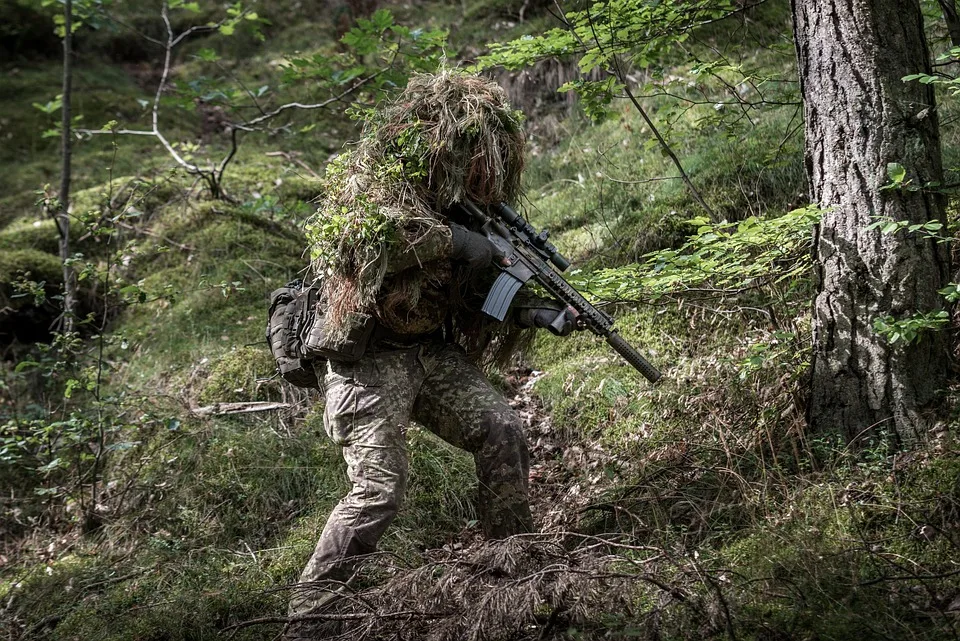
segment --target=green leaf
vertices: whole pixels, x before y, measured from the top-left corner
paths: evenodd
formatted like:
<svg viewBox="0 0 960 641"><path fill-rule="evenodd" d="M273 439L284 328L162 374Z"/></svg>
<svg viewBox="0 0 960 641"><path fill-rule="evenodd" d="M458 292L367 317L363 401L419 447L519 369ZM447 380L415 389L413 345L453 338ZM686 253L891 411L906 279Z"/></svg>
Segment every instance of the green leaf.
<svg viewBox="0 0 960 641"><path fill-rule="evenodd" d="M120 452L125 451L132 449L137 446L142 442L138 441L119 441L121 442L111 443L106 447L107 451L116 451Z"/></svg>
<svg viewBox="0 0 960 641"><path fill-rule="evenodd" d="M895 162L887 163L887 174L891 181L896 185L902 184L906 176L906 169L900 164Z"/></svg>
<svg viewBox="0 0 960 641"><path fill-rule="evenodd" d="M32 103L33 107L43 112L48 115L51 115L61 110L62 106L62 95L57 95L54 99L44 104L36 103L37 102Z"/></svg>
<svg viewBox="0 0 960 641"><path fill-rule="evenodd" d="M37 471L43 474L49 473L59 468L65 466L60 458L55 458L47 464L37 468Z"/></svg>
<svg viewBox="0 0 960 641"><path fill-rule="evenodd" d="M16 366L14 370L17 374L28 369L39 367L40 363L36 361L20 361Z"/></svg>
<svg viewBox="0 0 960 641"><path fill-rule="evenodd" d="M215 62L220 60L220 56L214 49L210 48L202 48L195 53L196 57L201 60L207 62Z"/></svg>
<svg viewBox="0 0 960 641"><path fill-rule="evenodd" d="M393 24L394 20L390 11L386 9L379 9L371 16L370 20L373 26L380 31L384 31Z"/></svg>

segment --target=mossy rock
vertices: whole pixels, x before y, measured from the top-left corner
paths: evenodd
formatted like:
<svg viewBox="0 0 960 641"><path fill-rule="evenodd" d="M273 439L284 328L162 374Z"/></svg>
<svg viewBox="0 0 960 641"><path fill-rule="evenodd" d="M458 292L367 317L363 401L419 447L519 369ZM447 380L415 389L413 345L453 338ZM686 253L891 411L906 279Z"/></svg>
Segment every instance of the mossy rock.
<svg viewBox="0 0 960 641"><path fill-rule="evenodd" d="M62 280L62 265L60 259L55 255L34 249L16 249L0 252L0 290L7 293L11 284L18 280L22 276L29 275L30 280L34 281L59 284Z"/></svg>
<svg viewBox="0 0 960 641"><path fill-rule="evenodd" d="M18 250L31 249L49 254L56 255L59 248L59 239L54 220L36 220L22 219L14 222L0 231L0 252L10 252Z"/></svg>
<svg viewBox="0 0 960 641"><path fill-rule="evenodd" d="M0 343L15 339L24 343L31 343L48 338L47 329L58 313L55 307L49 301L51 296L57 293L62 282L62 267L59 257L33 249L22 249L10 251L0 251L0 309L6 310L0 316ZM44 284L38 293L42 293L45 300L37 301L31 296L18 296L13 284L22 278Z"/></svg>
<svg viewBox="0 0 960 641"><path fill-rule="evenodd" d="M164 212L154 231L168 238L198 247L202 247L205 253L211 253L210 241L218 249L234 251L243 244L241 239L259 246L265 244L271 237L294 241L300 249L296 250L298 257L306 241L303 235L295 225L282 223L268 218L252 209L230 204L222 201L203 201L186 207Z"/></svg>
<svg viewBox="0 0 960 641"><path fill-rule="evenodd" d="M97 186L76 192L72 200L72 211L82 213L106 209L111 200L114 207L124 207L127 214L153 214L171 202L184 199L187 186L183 185L173 176L163 173L152 177L130 176L119 177Z"/></svg>
<svg viewBox="0 0 960 641"><path fill-rule="evenodd" d="M203 382L198 394L198 401L203 404L223 402L266 401L279 399L279 383L276 379L261 383L259 380L270 376L275 369L275 363L266 348L244 346L231 350L223 355L211 366L209 374Z"/></svg>
<svg viewBox="0 0 960 641"><path fill-rule="evenodd" d="M285 168L278 162L266 162L260 161L234 167L225 179L227 189L236 198L242 202L256 200L257 196L272 198L286 207L292 206L296 201L311 202L315 200L323 188L321 179L305 174L299 166L291 165Z"/></svg>

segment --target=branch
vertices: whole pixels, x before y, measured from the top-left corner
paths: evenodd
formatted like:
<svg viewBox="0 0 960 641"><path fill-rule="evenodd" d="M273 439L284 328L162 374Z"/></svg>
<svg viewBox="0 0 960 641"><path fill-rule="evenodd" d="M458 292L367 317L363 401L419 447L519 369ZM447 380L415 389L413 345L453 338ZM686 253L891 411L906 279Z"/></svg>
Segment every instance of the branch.
<svg viewBox="0 0 960 641"><path fill-rule="evenodd" d="M277 616L256 618L231 625L221 629L225 632L230 631L234 632L240 629L257 625L276 623L287 623L299 621L353 621L373 618L382 619L392 619L413 617L432 618L437 618L453 616L455 612L442 611L438 612L413 610L381 613L348 613L310 614L288 617Z"/></svg>
<svg viewBox="0 0 960 641"><path fill-rule="evenodd" d="M682 176L671 176L659 177L637 180L624 180L611 177L609 174L604 173L603 175L605 179L615 183L628 185L645 184L655 182L674 180L682 179Z"/></svg>
<svg viewBox="0 0 960 641"><path fill-rule="evenodd" d="M153 44L164 47L165 43L150 36L144 33L132 25L112 15L106 14L107 19L134 33L139 37Z"/></svg>
<svg viewBox="0 0 960 641"><path fill-rule="evenodd" d="M198 176L206 185L213 197L231 200L221 187L223 176L227 167L235 157L238 150L240 131L259 131L258 126L290 110L311 110L324 108L355 92L376 78L393 65L399 52L399 48L388 65L382 69L349 85L339 93L321 102L308 104L297 102L287 103L269 112L264 112L255 95L237 78L233 77L250 98L260 115L250 120L228 124L230 135L230 147L221 160L205 168L188 160L178 152L175 147L160 130L159 121L160 102L171 75L174 48L191 35L213 32L235 17L225 18L214 24L192 27L175 36L169 17L169 5L165 1L160 10L166 33L165 43L155 39L149 40L164 47L164 56L161 76L151 106L151 125L149 129L119 129L107 130L77 129L75 132L91 136L108 134L121 135L150 136L156 138L174 161L189 173ZM313 176L317 175L307 168Z"/></svg>
<svg viewBox="0 0 960 641"><path fill-rule="evenodd" d="M326 107L335 102L339 101L346 96L354 92L383 73L383 69L355 83L341 93L319 103L311 104L305 104L297 102L289 103L283 105L252 120L241 123L236 123L231 126L247 131L253 130L255 126L269 120L286 111L291 109L312 110Z"/></svg>
<svg viewBox="0 0 960 641"><path fill-rule="evenodd" d="M615 77L623 86L626 94L656 138L662 149L669 157L677 169L682 179L687 186L694 198L707 213L712 220L716 220L716 215L703 198L690 179L681 162L639 102L629 87L629 82L622 70L619 55L613 54L612 59L615 71L605 70L607 74ZM598 49L603 53L599 38L594 31L594 36ZM586 14L593 30L593 20L589 9Z"/></svg>
<svg viewBox="0 0 960 641"><path fill-rule="evenodd" d="M716 220L716 215L703 198L693 184L678 158L628 86L628 80L622 70L620 64L619 56L614 53L611 58L616 71L604 69L606 74L615 78L622 84L628 97L656 138L662 149L668 156L676 167L681 178L687 186L696 201L707 213L711 220ZM587 17L596 46L602 55L606 53L599 37L596 32L592 15L588 8ZM565 19L565 24L571 33L583 47L587 48L586 44L573 26Z"/></svg>
<svg viewBox="0 0 960 641"><path fill-rule="evenodd" d="M180 34L174 39L170 40L172 46L176 46L189 36L200 33L208 33L219 30L219 28L232 18L228 16L215 23L206 25L199 25L191 27ZM172 34L172 29L169 29L169 20L165 17L165 21L168 27L168 33ZM237 18L243 18L250 12L246 10ZM163 9L163 14L165 15L167 7L165 1Z"/></svg>
<svg viewBox="0 0 960 641"><path fill-rule="evenodd" d="M890 581L904 581L915 580L920 581L944 578L960 574L960 569L939 574L917 575L909 575L882 577L877 579L858 583L858 587L862 587Z"/></svg>
<svg viewBox="0 0 960 641"><path fill-rule="evenodd" d="M267 152L264 154L268 157L281 157L285 159L289 162L295 163L309 173L313 178L322 179L322 176L320 175L302 160L294 153L282 151L277 151L273 152Z"/></svg>
<svg viewBox="0 0 960 641"><path fill-rule="evenodd" d="M292 406L288 403L274 402L235 402L231 403L217 403L212 405L199 408L191 409L191 413L197 416L225 415L234 414L270 411L286 409Z"/></svg>

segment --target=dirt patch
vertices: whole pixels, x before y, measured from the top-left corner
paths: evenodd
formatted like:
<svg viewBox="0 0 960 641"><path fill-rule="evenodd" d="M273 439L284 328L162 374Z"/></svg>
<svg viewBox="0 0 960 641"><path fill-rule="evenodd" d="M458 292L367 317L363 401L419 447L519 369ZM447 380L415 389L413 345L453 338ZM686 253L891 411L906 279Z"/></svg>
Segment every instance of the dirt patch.
<svg viewBox="0 0 960 641"><path fill-rule="evenodd" d="M506 378L508 383L514 391L509 403L519 414L523 423L531 456L530 483L531 506L539 531L545 533L557 533L581 530L587 520L594 520L595 513L613 509L607 498L611 488L634 468L634 462L605 448L599 443L577 439L568 431L557 427L542 402L533 392L537 380L544 376L544 372L524 368L512 370Z"/></svg>

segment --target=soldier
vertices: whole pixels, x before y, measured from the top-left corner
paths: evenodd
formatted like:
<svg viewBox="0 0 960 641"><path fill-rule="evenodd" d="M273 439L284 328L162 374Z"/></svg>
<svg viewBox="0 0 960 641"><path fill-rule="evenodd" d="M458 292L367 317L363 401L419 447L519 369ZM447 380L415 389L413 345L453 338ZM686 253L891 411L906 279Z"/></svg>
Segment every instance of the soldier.
<svg viewBox="0 0 960 641"><path fill-rule="evenodd" d="M382 266L384 273L373 304L367 307L377 325L362 358L354 362L324 360L316 373L325 397L324 426L329 438L342 447L352 487L329 516L316 548L302 573L289 607L288 639L311 639L309 614L320 614L356 571L358 557L375 551L378 541L397 514L404 493L408 465L404 431L412 419L450 444L474 454L479 482L478 510L485 537L502 538L533 529L528 497L528 453L519 417L463 348L464 327L485 325L480 307L495 271L492 243L446 209L411 243L388 244ZM576 329L575 316L561 304L527 295L519 297L511 321L518 328L546 327L563 336ZM415 295L410 295L410 282L416 283Z"/></svg>

